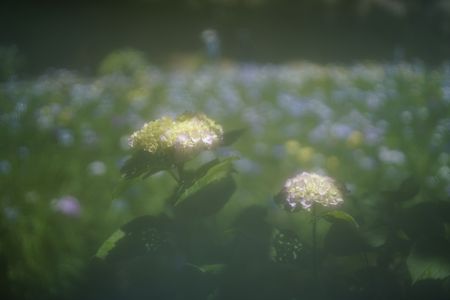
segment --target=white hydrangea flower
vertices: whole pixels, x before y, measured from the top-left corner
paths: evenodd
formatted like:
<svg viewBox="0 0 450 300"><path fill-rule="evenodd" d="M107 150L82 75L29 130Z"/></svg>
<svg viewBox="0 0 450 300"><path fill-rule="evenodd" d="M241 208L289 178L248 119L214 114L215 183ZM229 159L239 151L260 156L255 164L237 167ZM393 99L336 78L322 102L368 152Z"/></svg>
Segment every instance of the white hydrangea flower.
<svg viewBox="0 0 450 300"><path fill-rule="evenodd" d="M205 150L209 150L214 148L220 144L223 138L223 128L203 114L196 114L186 113L179 116L174 120L166 117L147 123L139 130L132 134L130 138L129 143L132 148L139 149L153 153L168 155L172 155L176 160L181 161L186 160Z"/></svg>
<svg viewBox="0 0 450 300"><path fill-rule="evenodd" d="M313 173L303 172L300 174L287 180L284 187L284 193L287 206L292 210L300 207L306 210L310 211L312 206L316 203L326 207L333 207L337 206L343 202L343 197L341 192L332 178L315 174Z"/></svg>

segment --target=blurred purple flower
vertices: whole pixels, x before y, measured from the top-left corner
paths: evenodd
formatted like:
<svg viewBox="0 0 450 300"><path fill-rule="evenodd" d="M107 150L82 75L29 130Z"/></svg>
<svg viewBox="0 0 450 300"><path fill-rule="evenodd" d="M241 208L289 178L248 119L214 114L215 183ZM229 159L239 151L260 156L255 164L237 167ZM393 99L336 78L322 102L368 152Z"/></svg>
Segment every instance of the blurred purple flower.
<svg viewBox="0 0 450 300"><path fill-rule="evenodd" d="M351 134L354 130L352 127L346 124L338 123L334 123L331 128L331 135L339 139L347 139Z"/></svg>
<svg viewBox="0 0 450 300"><path fill-rule="evenodd" d="M404 163L406 159L405 155L402 151L394 149L390 149L384 146L383 146L379 148L379 150L378 155L379 159L385 163L390 164L396 164L400 165Z"/></svg>
<svg viewBox="0 0 450 300"><path fill-rule="evenodd" d="M124 127L122 126L126 125L126 118L122 115L113 115L111 118L111 122L113 127Z"/></svg>
<svg viewBox="0 0 450 300"><path fill-rule="evenodd" d="M383 139L384 133L384 129L382 128L369 125L363 130L364 134L365 140L369 145L375 145L380 143Z"/></svg>
<svg viewBox="0 0 450 300"><path fill-rule="evenodd" d="M74 137L72 132L70 129L60 128L56 130L56 134L57 140L59 144L65 147L67 147L71 146L74 142Z"/></svg>
<svg viewBox="0 0 450 300"><path fill-rule="evenodd" d="M119 212L125 211L128 207L128 203L125 200L121 199L113 199L111 203L111 207L114 211Z"/></svg>
<svg viewBox="0 0 450 300"><path fill-rule="evenodd" d="M81 212L81 207L79 202L78 199L73 196L67 195L66 195L52 201L52 206L55 211L67 216L73 217L77 217L80 216Z"/></svg>
<svg viewBox="0 0 450 300"><path fill-rule="evenodd" d="M30 150L25 146L21 146L17 149L17 153L19 157L19 158L24 159L28 158L30 154Z"/></svg>
<svg viewBox="0 0 450 300"><path fill-rule="evenodd" d="M240 173L255 173L255 174L261 171L261 165L254 161L250 159L246 158L242 158L238 160L235 162L236 168Z"/></svg>
<svg viewBox="0 0 450 300"><path fill-rule="evenodd" d="M19 215L19 211L16 208L8 206L6 207L4 207L4 211L3 211L5 218L12 221L16 220Z"/></svg>
<svg viewBox="0 0 450 300"><path fill-rule="evenodd" d="M305 113L307 108L307 102L302 100L302 99L288 93L281 93L277 95L277 102L281 108L283 108L286 112L292 116L297 117L298 117Z"/></svg>
<svg viewBox="0 0 450 300"><path fill-rule="evenodd" d="M96 176L104 175L107 169L106 165L104 162L100 161L97 160L92 162L88 165L88 169L90 174Z"/></svg>
<svg viewBox="0 0 450 300"><path fill-rule="evenodd" d="M84 128L81 133L82 137L83 144L84 144L87 146L93 146L97 144L99 140L99 138L97 134L94 130L88 128Z"/></svg>
<svg viewBox="0 0 450 300"><path fill-rule="evenodd" d="M0 160L0 174L5 175L9 174L11 170L11 163L7 160Z"/></svg>

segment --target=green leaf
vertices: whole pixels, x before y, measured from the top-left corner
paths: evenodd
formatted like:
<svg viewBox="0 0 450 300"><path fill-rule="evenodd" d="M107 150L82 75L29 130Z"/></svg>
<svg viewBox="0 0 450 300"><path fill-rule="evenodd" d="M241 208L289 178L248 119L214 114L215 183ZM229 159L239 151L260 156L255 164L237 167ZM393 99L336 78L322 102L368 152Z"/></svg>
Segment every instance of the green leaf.
<svg viewBox="0 0 450 300"><path fill-rule="evenodd" d="M400 186L398 190L398 192L402 199L407 200L408 200L414 197L420 190L420 182L415 177L411 176L403 181Z"/></svg>
<svg viewBox="0 0 450 300"><path fill-rule="evenodd" d="M111 250L114 249L118 241L122 239L125 235L123 231L119 229L110 236L101 246L97 252L95 256L96 257L101 259L105 259Z"/></svg>
<svg viewBox="0 0 450 300"><path fill-rule="evenodd" d="M345 222L357 228L359 227L359 225L353 217L349 214L345 212L336 210L334 211L327 212L321 216L326 220L331 223Z"/></svg>
<svg viewBox="0 0 450 300"><path fill-rule="evenodd" d="M125 179L132 179L140 176L147 177L152 175L160 171L169 169L171 166L170 162L164 157L140 150L133 153L131 157L127 160L121 168L120 171L122 175Z"/></svg>
<svg viewBox="0 0 450 300"><path fill-rule="evenodd" d="M420 183L416 178L411 176L405 179L396 190L390 191L385 191L384 194L388 201L400 202L404 202L409 200L411 199L419 193L420 189Z"/></svg>
<svg viewBox="0 0 450 300"><path fill-rule="evenodd" d="M443 236L445 233L445 218L449 217L444 215L449 212L442 204L441 202L425 201L408 208L402 209L397 218L396 221L401 227L403 229L407 236L414 240L423 236Z"/></svg>
<svg viewBox="0 0 450 300"><path fill-rule="evenodd" d="M221 159L217 158L210 161L202 165L195 170L191 172L191 173L187 181L188 184L191 185L196 181L200 180L200 179L206 175L209 170L213 167L220 165L230 164L235 161L239 159L239 157L235 156L232 156Z"/></svg>
<svg viewBox="0 0 450 300"><path fill-rule="evenodd" d="M139 256L150 254L154 254L165 251L171 246L170 237L168 230L168 220L164 217L146 216L142 216L132 220L111 235L100 247L95 256L100 259L110 261L114 261L132 258Z"/></svg>
<svg viewBox="0 0 450 300"><path fill-rule="evenodd" d="M232 162L235 158L228 158L215 164L211 167L208 166L206 173L196 180L192 185L185 189L178 198L174 205L177 206L184 202L184 201L197 193L209 185L219 182L229 177L234 171L233 167Z"/></svg>
<svg viewBox="0 0 450 300"><path fill-rule="evenodd" d="M193 267L200 271L200 272L213 275L217 275L222 274L226 267L226 264L211 264L198 266L190 263L185 264L192 267Z"/></svg>
<svg viewBox="0 0 450 300"><path fill-rule="evenodd" d="M366 245L364 241L361 237L359 233L354 226L348 222L335 222L330 228L325 237L324 244L324 248L329 252L337 256L347 256L357 254L365 251Z"/></svg>
<svg viewBox="0 0 450 300"><path fill-rule="evenodd" d="M241 137L242 135L246 130L247 129L242 128L240 129L232 130L224 133L222 144L224 146L228 146L234 143L237 139Z"/></svg>
<svg viewBox="0 0 450 300"><path fill-rule="evenodd" d="M410 254L407 259L407 266L414 283L420 280L429 279L434 279L436 280L443 279L450 276L450 244L447 240L431 239L426 240L419 240L413 247Z"/></svg>
<svg viewBox="0 0 450 300"><path fill-rule="evenodd" d="M361 231L361 236L368 245L372 247L380 247L384 245L386 243L388 235L389 229L387 226L381 225L377 226Z"/></svg>
<svg viewBox="0 0 450 300"><path fill-rule="evenodd" d="M214 164L208 168L205 174L199 178L194 179L190 185L184 187L176 196L176 200L174 206L178 213L199 216L207 216L220 210L236 189L236 185L232 177L234 170L232 162L237 158L231 157ZM206 171L204 170L200 172L200 174Z"/></svg>

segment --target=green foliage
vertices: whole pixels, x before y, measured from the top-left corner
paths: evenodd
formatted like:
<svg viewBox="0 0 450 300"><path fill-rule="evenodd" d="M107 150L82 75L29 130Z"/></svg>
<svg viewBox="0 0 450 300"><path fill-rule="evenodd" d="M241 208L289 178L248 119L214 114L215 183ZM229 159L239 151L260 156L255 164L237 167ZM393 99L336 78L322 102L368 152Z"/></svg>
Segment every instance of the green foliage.
<svg viewBox="0 0 450 300"><path fill-rule="evenodd" d="M368 248L361 237L359 233L356 229L351 223L345 222L346 223L337 222L332 225L326 235L324 244L324 248L329 252L339 256L348 256L356 254L363 254Z"/></svg>
<svg viewBox="0 0 450 300"><path fill-rule="evenodd" d="M216 275L223 273L226 267L226 265L224 264L215 264L196 266L191 264L191 265L199 270L203 273L209 274Z"/></svg>
<svg viewBox="0 0 450 300"><path fill-rule="evenodd" d="M142 176L144 178L152 175L160 171L166 170L172 167L171 163L167 159L166 157L141 150L138 150L133 153L130 158L128 158L120 170L122 176L126 179L131 179Z"/></svg>
<svg viewBox="0 0 450 300"><path fill-rule="evenodd" d="M205 164L209 168L205 171L205 166L199 169L191 184L183 185L177 193L174 205L175 211L183 214L187 214L191 217L198 216L204 216L215 213L222 208L234 192L236 188L235 182L232 177L234 170L232 163L236 158L232 157L214 163Z"/></svg>
<svg viewBox="0 0 450 300"><path fill-rule="evenodd" d="M358 229L359 225L353 217L349 214L343 211L333 210L335 211L330 211L323 214L322 217L328 221L332 223L342 223L340 222L348 223Z"/></svg>
<svg viewBox="0 0 450 300"><path fill-rule="evenodd" d="M413 177L409 177L404 180L396 190L392 191L385 192L385 196L387 201L398 202L405 202L412 199L415 196L420 192L420 184L417 179Z"/></svg>
<svg viewBox="0 0 450 300"><path fill-rule="evenodd" d="M15 46L3 47L5 46L0 46L0 82L9 79L15 75L17 75L23 65L23 59L19 53L18 48Z"/></svg>
<svg viewBox="0 0 450 300"><path fill-rule="evenodd" d="M97 252L96 257L103 260L110 261L119 261L125 259L132 259L147 254L154 254L163 251L167 251L170 246L170 234L167 232L168 222L164 217L144 216L136 218L126 224L120 229L113 233L101 246Z"/></svg>
<svg viewBox="0 0 450 300"><path fill-rule="evenodd" d="M227 146L231 145L237 141L245 132L247 130L243 129L236 129L224 133L223 141L222 144L223 146Z"/></svg>
<svg viewBox="0 0 450 300"><path fill-rule="evenodd" d="M236 189L236 185L231 175L235 172L233 164L237 157L229 157L222 159L217 158L210 161L193 170L185 170L185 166L174 160L170 161L169 156L163 157L148 152L140 151L133 154L125 163L121 170L124 178L129 179L141 176L148 177L156 172L168 169L177 181L173 194L166 202L168 217L162 214L158 216L142 216L134 219L123 226L109 237L98 250L94 262L99 273L127 274L125 280L132 280L131 286L139 290L145 288L136 276L144 278L155 278L156 289L147 289L146 296L174 293L172 289L167 286L168 277L174 277L184 281L192 280L192 284L187 285L188 290L183 293L177 285L178 293L185 294L194 291L192 285L202 285L198 293L194 292L196 298L203 297L198 294L205 295L210 294L212 290L201 283L208 276L217 276L223 273L226 265L221 263L207 264L198 266L189 261L195 258L199 247L191 245L191 241L186 239L186 235L201 245L209 242L203 237L197 237L188 222L192 223L194 219L211 215L215 213L224 206ZM115 276L104 279L94 278L92 285L110 284L116 281ZM135 292L126 287L123 292L129 296ZM142 269L140 264L147 265L150 269ZM103 298L107 293L100 294ZM235 133L233 139L238 138ZM114 289L119 293L121 289ZM135 262L140 262L138 267Z"/></svg>
<svg viewBox="0 0 450 300"><path fill-rule="evenodd" d="M98 71L100 75L117 74L121 74L127 76L134 75L136 72L145 70L145 68L149 65L143 53L132 49L125 49L123 50L119 50L112 53L105 57L100 64Z"/></svg>
<svg viewBox="0 0 450 300"><path fill-rule="evenodd" d="M123 231L119 229L110 236L100 247L97 252L95 256L101 259L105 259L107 257L111 250L113 250L116 246L118 241L119 241L126 235Z"/></svg>
<svg viewBox="0 0 450 300"><path fill-rule="evenodd" d="M413 281L414 283L420 280L433 279L437 280L444 279L450 276L450 244L448 240L418 240L413 246L407 260L407 265Z"/></svg>
<svg viewBox="0 0 450 300"><path fill-rule="evenodd" d="M364 231L361 232L363 238L367 244L368 245L373 248L377 248L383 246L386 242L388 237L388 233L389 229L386 225L379 225L372 228L368 228Z"/></svg>

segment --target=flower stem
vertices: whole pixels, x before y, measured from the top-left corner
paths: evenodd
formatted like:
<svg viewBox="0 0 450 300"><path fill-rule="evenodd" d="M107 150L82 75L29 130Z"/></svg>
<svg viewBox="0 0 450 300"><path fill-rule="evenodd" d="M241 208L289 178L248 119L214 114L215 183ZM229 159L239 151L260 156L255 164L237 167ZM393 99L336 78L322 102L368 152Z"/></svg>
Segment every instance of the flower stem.
<svg viewBox="0 0 450 300"><path fill-rule="evenodd" d="M177 183L180 183L180 179L179 176L176 171L172 169L169 169L167 170L168 172Z"/></svg>
<svg viewBox="0 0 450 300"><path fill-rule="evenodd" d="M312 256L313 270L313 276L314 284L317 285L318 283L318 278L317 257L317 221L316 210L316 206L314 203L312 206L312 234L312 252L313 258Z"/></svg>
<svg viewBox="0 0 450 300"><path fill-rule="evenodd" d="M180 164L175 164L175 167L178 175L179 181L180 184L184 182L185 180L185 175L184 164L182 163Z"/></svg>
<svg viewBox="0 0 450 300"><path fill-rule="evenodd" d="M174 167L169 169L168 170L169 174L173 177L178 184L182 184L184 181L185 177L184 164L176 164L172 166Z"/></svg>

